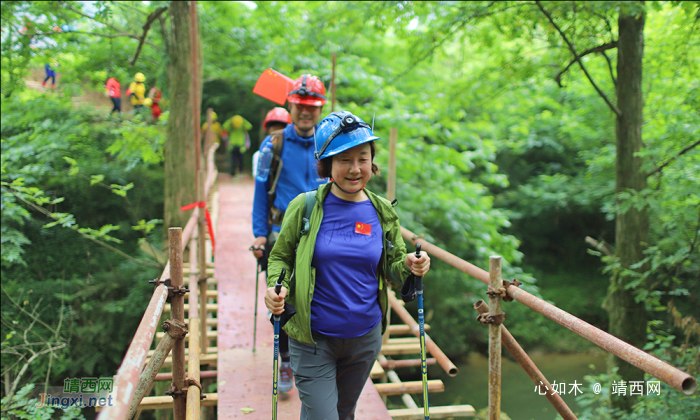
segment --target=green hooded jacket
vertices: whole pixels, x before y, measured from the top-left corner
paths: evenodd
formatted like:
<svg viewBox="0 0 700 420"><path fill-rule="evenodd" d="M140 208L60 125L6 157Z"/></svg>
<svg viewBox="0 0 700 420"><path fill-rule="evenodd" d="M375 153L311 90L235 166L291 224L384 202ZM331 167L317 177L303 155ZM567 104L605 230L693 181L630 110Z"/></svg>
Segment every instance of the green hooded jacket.
<svg viewBox="0 0 700 420"><path fill-rule="evenodd" d="M268 287L274 287L283 267L288 271L282 284L289 290L286 302L294 306L297 312L284 327L289 336L300 342L315 344L310 328L311 308L315 283L315 268L311 266L316 240L323 217L323 203L331 189L332 183L328 183L319 187L313 212L310 219L310 229L308 234L301 236L305 206L305 194L301 194L291 201L285 214L279 236L270 254L267 279ZM382 334L387 329L388 295L385 279L389 281L395 288L400 289L403 281L411 274L405 263L406 249L401 233L398 215L389 201L365 189L365 191L375 208L384 233L382 255L377 274L378 288L378 302L382 311ZM298 242L298 248L295 261L295 247ZM291 277L293 267L296 271Z"/></svg>

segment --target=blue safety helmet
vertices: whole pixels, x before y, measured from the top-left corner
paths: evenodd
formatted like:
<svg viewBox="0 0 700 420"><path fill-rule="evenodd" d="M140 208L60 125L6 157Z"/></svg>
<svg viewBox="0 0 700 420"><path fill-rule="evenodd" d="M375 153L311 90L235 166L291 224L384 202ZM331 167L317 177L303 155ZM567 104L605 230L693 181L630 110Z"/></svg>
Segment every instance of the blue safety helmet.
<svg viewBox="0 0 700 420"><path fill-rule="evenodd" d="M347 111L341 111L339 112L333 112L327 116L320 122L315 131L315 143L316 149L315 156L318 161L335 155L358 145L380 139L380 137L375 136L370 125L365 122L360 118Z"/></svg>

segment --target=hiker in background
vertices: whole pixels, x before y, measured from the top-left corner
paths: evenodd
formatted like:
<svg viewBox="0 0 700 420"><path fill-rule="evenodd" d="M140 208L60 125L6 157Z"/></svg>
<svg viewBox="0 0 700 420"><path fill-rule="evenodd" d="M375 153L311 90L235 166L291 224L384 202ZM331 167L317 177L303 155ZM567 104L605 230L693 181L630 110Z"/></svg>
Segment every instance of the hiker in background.
<svg viewBox="0 0 700 420"><path fill-rule="evenodd" d="M291 117L288 111L281 107L275 107L267 113L263 123L263 127L266 136L270 136L274 132L282 130L288 125L292 123ZM252 162L252 172L254 178L257 172L257 166L260 152L256 151L253 155Z"/></svg>
<svg viewBox="0 0 700 420"><path fill-rule="evenodd" d="M45 64L45 69L46 77L42 83L43 88L44 87L46 86L46 82L50 79L52 80L51 85L52 89L55 89L56 84L55 83L56 77L56 73L55 68L59 67L58 66L58 62L54 61L50 64L49 63Z"/></svg>
<svg viewBox="0 0 700 420"><path fill-rule="evenodd" d="M117 111L119 116L121 117L121 88L120 84L116 79L112 77L107 80L105 87L106 94L108 95L113 104L113 107L109 115L111 116L113 112Z"/></svg>
<svg viewBox="0 0 700 420"><path fill-rule="evenodd" d="M162 112L160 105L161 98L163 93L155 87L153 87L149 93L149 98L152 102L151 107L153 120L157 122Z"/></svg>
<svg viewBox="0 0 700 420"><path fill-rule="evenodd" d="M252 124L240 115L236 115L225 121L223 126L228 135L228 141L231 148L231 168L230 172L232 176L241 175L243 174L243 155L250 146L250 140L247 132L252 129Z"/></svg>
<svg viewBox="0 0 700 420"><path fill-rule="evenodd" d="M212 144L219 143L219 147L215 150L215 166L219 172L227 172L226 145L226 133L221 124L217 121L218 117L217 113L212 111L211 116L212 121L211 130L214 135ZM202 126L202 140L204 145L206 141L205 136L208 125L206 121ZM225 141L222 143L222 138ZM204 152L208 154L208 151Z"/></svg>
<svg viewBox="0 0 700 420"><path fill-rule="evenodd" d="M136 113L139 113L143 107L145 96L145 91L146 91L144 83L146 79L143 73L138 72L134 77L134 82L131 83L128 90L126 91L126 95L131 98L131 103L134 107Z"/></svg>
<svg viewBox="0 0 700 420"><path fill-rule="evenodd" d="M302 404L300 419L354 419L355 406L382 346L382 335L387 328L388 294L387 279L396 289L401 289L403 280L410 285L409 275L425 276L430 268L430 258L424 251L420 257L407 252L402 236L398 215L390 202L365 188L372 175L379 172L374 162L376 137L367 123L349 112L333 112L317 126L315 147L318 161L318 177L331 179L330 183L320 186L307 210L307 194L298 195L288 206L281 232L269 258L265 305L275 316L283 313L285 300L296 308L296 313L284 327L290 338L291 364ZM290 290L290 275L285 275L279 296L275 292L275 285L284 267L287 273L294 272L295 280ZM310 218L309 226L305 227L302 218Z"/></svg>
<svg viewBox="0 0 700 420"><path fill-rule="evenodd" d="M260 161L257 168L253 208L253 232L255 239L251 247L263 270L267 270L267 257L272 249L280 231L285 212L291 200L301 193L312 190L327 182L326 178L317 176L314 155L314 130L320 118L323 106L327 102L325 86L318 77L305 74L296 79L286 98L290 105L291 123L280 133L272 134L263 141L260 148ZM289 392L293 387L293 377L290 361L289 343L286 333L280 330L280 379L278 387L280 392ZM273 159L274 155L279 157L279 164L277 159Z"/></svg>

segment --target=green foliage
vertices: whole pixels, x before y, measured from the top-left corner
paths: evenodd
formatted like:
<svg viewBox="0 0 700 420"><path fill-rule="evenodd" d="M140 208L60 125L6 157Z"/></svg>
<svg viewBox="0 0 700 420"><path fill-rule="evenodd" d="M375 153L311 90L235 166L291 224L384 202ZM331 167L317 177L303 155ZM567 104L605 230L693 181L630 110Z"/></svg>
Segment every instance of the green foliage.
<svg viewBox="0 0 700 420"><path fill-rule="evenodd" d="M2 398L2 419L10 419L14 420L18 419L27 420L47 420L51 419L68 420L85 420L85 416L81 413L81 408L74 406L62 411L61 416L55 415L56 408L48 405L40 407L36 407L41 401L37 398L32 398L29 396L34 390L35 384L27 384L18 392L12 396L6 396Z"/></svg>
<svg viewBox="0 0 700 420"><path fill-rule="evenodd" d="M649 350L673 353L683 341L677 327L667 329L671 301L682 314L697 310L700 264L700 152L692 144L700 133L698 2L540 2L579 53L618 40L616 19L620 11L635 14L646 8L644 75L643 171L650 173L647 190L615 192L615 117L573 59L567 44L534 2L254 2L198 2L203 70L202 115L211 106L222 120L240 113L257 128L273 104L250 92L262 70L271 67L294 79L306 72L319 75L330 89L332 53L337 54L336 107L375 121L375 131L380 137L376 161L384 172L370 182L373 191L384 192L390 127L398 127L397 206L404 227L477 266L486 267L489 255L502 255L504 277L524 281L522 288L605 330L608 320L601 306L611 279L631 278L626 287L650 312ZM70 309L71 351L84 357L84 365L66 361L53 366L55 374L113 372L126 341L133 333L133 319L123 319L128 308L143 307L147 286L132 279L149 277L137 263L111 254L80 237L79 233L104 241L147 262L159 257L157 225L162 217L163 126L145 124L140 116L116 125L91 112L73 110L68 101L83 89L101 90L106 77L115 76L125 85L138 70L168 98L167 67L171 23L167 12L152 25L135 66L131 65L146 16L168 2L3 2L2 95L13 99L2 104L2 270L12 292L46 296L48 309L58 311L63 298ZM485 348L485 330L474 322L473 303L484 296L486 286L434 258L426 283L426 317L432 326L431 336L453 357ZM525 347L553 351L585 350L587 342L514 301L504 305L509 329ZM648 208L651 225L644 260L632 267L622 268L614 256L616 215L630 208ZM617 52L612 48L585 55L581 60L601 91L614 102ZM59 59L63 92L45 96L25 91L22 77L51 59ZM698 402L664 390L660 399L639 401L634 416L673 417L676 407ZM35 24L34 44L17 34L24 15ZM611 415L605 404L591 400L586 417ZM75 25L77 32L52 33L55 23ZM47 218L21 201L19 196L54 215ZM46 360L32 375L40 377L49 369ZM587 235L605 246L589 250ZM679 356L668 356L672 363L687 363ZM3 327L8 343L18 339Z"/></svg>
<svg viewBox="0 0 700 420"><path fill-rule="evenodd" d="M3 302L3 367L16 376L20 357L5 354L5 348L23 345L22 336L9 329L22 313L7 299L22 296L23 305L41 305L40 315L46 325L36 325L32 332L39 337L48 337L57 325L65 325L69 353L80 357L45 357L34 360L23 382L74 376L113 375L141 317L141 312L132 308L145 308L151 287L146 280L155 277L162 266L140 250L139 242L159 243L161 237L152 230L159 223L162 212L162 176L159 166L146 164L144 158L132 150L130 159L141 164L130 167L121 159L104 152L117 140L127 145L114 128L114 122L104 121L94 112L74 108L70 102L57 97L30 94L13 97L2 104L2 218L3 237L2 250ZM155 144L163 144L162 133L156 130L153 134ZM110 249L100 245L110 243Z"/></svg>

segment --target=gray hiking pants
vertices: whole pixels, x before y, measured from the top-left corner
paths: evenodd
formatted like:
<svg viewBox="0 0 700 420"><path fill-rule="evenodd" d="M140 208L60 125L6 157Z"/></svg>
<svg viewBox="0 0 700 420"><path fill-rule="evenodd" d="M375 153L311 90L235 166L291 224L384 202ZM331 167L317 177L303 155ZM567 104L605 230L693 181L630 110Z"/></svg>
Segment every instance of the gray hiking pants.
<svg viewBox="0 0 700 420"><path fill-rule="evenodd" d="M382 341L381 322L363 337L347 339L334 338L313 332L313 337L317 345L302 343L290 337L291 364L296 384L302 404L300 420L353 420L355 407L359 397L381 348Z"/></svg>

